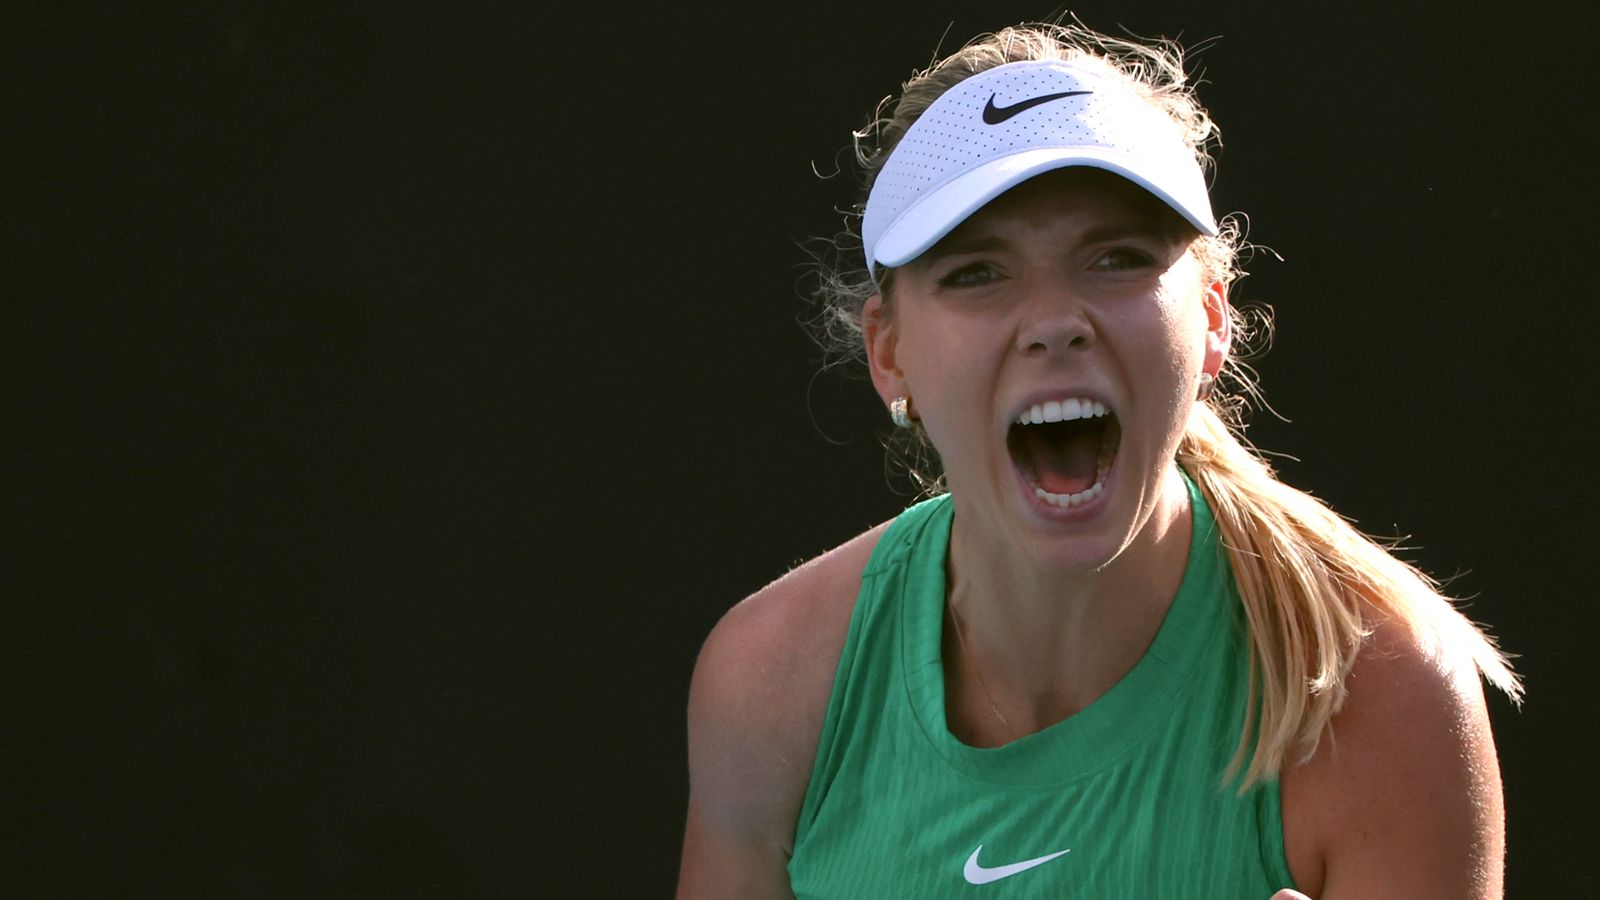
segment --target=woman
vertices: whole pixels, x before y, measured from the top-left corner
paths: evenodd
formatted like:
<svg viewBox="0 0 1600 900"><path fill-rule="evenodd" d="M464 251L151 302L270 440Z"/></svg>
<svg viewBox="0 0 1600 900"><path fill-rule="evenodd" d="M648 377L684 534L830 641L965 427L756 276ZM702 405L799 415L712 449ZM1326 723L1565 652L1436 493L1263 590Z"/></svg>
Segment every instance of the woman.
<svg viewBox="0 0 1600 900"><path fill-rule="evenodd" d="M1227 428L1240 406L1218 387L1248 388L1231 353L1243 323L1228 303L1238 236L1213 218L1202 174L1214 128L1186 85L1176 53L1051 24L1008 30L978 40L913 79L860 156L870 187L861 222L864 272L827 279L834 306L864 352L873 382L900 431L938 457L947 491L797 569L732 609L706 640L690 696L691 793L679 897L1126 897L1496 897L1502 892L1503 816L1498 770L1478 675L1516 697L1520 687L1499 652L1424 579L1310 497L1284 485Z"/></svg>

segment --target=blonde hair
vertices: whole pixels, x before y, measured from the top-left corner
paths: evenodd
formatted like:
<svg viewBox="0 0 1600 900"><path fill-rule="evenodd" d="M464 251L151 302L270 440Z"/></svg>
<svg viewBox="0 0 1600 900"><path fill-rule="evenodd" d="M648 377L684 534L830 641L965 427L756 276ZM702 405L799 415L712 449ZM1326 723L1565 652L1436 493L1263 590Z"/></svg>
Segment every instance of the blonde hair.
<svg viewBox="0 0 1600 900"><path fill-rule="evenodd" d="M1176 458L1195 481L1214 514L1236 580L1251 643L1249 712L1227 779L1243 771L1239 790L1278 776L1288 759L1308 760L1347 695L1346 681L1375 615L1406 626L1426 650L1466 653L1486 680L1518 701L1522 685L1493 641L1443 597L1434 581L1349 524L1319 500L1278 480L1268 462L1242 440L1244 410L1255 392L1253 374L1238 353L1230 356L1208 402L1195 404ZM893 106L886 98L867 127L855 133L856 156L868 188L905 131L940 94L969 76L1009 62L1046 59L1076 60L1101 67L1125 80L1178 124L1201 165L1209 169L1218 131L1186 80L1181 48L1170 42L1139 43L1099 34L1076 24L1036 23L981 36L907 81ZM818 334L833 363L862 356L861 307L876 292L890 305L894 271L884 271L875 283L861 262L838 267L823 259L816 293L824 306ZM1211 283L1231 284L1240 274L1237 262L1242 240L1235 221L1227 219L1218 237L1198 235L1190 247ZM927 492L942 490L942 479L921 463L938 461L921 427L901 430L908 470ZM1245 346L1266 317L1233 309L1235 339ZM831 244L836 251L859 252L859 238L849 229Z"/></svg>

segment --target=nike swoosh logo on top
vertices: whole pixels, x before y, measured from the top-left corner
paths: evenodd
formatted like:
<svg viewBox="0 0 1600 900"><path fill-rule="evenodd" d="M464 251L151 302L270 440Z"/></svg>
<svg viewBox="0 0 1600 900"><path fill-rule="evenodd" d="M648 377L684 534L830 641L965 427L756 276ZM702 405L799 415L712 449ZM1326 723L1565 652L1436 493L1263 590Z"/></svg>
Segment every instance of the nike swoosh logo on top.
<svg viewBox="0 0 1600 900"><path fill-rule="evenodd" d="M1093 92L1080 90L1063 92L1038 96L1004 107L997 107L994 102L996 94L992 94L982 113L982 120L989 125L999 124L1025 111L1041 104L1062 98L1092 93Z"/></svg>
<svg viewBox="0 0 1600 900"><path fill-rule="evenodd" d="M980 844L966 861L963 873L967 882L974 885L986 884L1012 876L1046 863L1070 852L1070 848L1032 859L991 868L982 866L977 861L983 845Z"/></svg>

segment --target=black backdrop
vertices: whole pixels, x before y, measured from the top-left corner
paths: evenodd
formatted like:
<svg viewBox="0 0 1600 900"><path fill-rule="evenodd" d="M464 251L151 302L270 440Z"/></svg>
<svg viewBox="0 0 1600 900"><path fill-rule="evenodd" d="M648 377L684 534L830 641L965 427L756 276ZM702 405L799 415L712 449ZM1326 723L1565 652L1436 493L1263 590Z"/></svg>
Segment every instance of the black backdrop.
<svg viewBox="0 0 1600 900"><path fill-rule="evenodd" d="M523 3L453 11L222 2L171 13L13 5L0 29L5 152L3 231L6 449L4 821L6 894L661 896L673 881L686 791L682 707L697 643L727 606L793 564L892 514L906 500L887 483L877 439L884 418L864 382L823 375L799 325L800 240L836 230L851 182L823 179L873 104L915 68L972 33L1053 11L1033 4L946 2L530 11ZM1531 691L1523 711L1491 698L1508 788L1512 896L1544 896L1573 881L1593 843L1586 690L1594 592L1589 583L1596 185L1589 62L1561 45L1596 25L1534 2L1497 15L1324 4L1095 3L1075 7L1089 25L1203 43L1204 94L1226 138L1213 195L1219 211L1247 211L1258 253L1237 298L1277 308L1278 348L1257 366L1283 422L1259 415L1254 440L1293 457L1281 469L1375 533L1413 535L1411 556L1453 585L1518 654Z"/></svg>

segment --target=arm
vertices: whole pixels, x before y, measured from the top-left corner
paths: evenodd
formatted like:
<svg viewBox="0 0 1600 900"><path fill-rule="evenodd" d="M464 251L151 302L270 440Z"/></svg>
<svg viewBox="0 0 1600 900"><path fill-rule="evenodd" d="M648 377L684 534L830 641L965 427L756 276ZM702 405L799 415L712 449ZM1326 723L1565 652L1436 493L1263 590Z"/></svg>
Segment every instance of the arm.
<svg viewBox="0 0 1600 900"><path fill-rule="evenodd" d="M1461 898L1491 900L1503 896L1504 812L1498 764L1479 678L1470 660L1425 652L1402 626L1380 622L1362 649L1349 680L1347 701L1311 761L1285 770L1282 781L1285 841L1292 871L1304 891L1319 900Z"/></svg>
<svg viewBox="0 0 1600 900"><path fill-rule="evenodd" d="M696 665L689 700L690 797L677 898L791 898L787 867L836 670L864 566L881 532L881 526L797 569L729 611L708 637Z"/></svg>
<svg viewBox="0 0 1600 900"><path fill-rule="evenodd" d="M689 702L690 794L678 898L790 898L786 868L793 830L808 777L798 743L788 739L782 723L773 721L767 710L785 706L770 668L765 671L753 651L765 635L748 608L737 608L712 631L697 662Z"/></svg>

